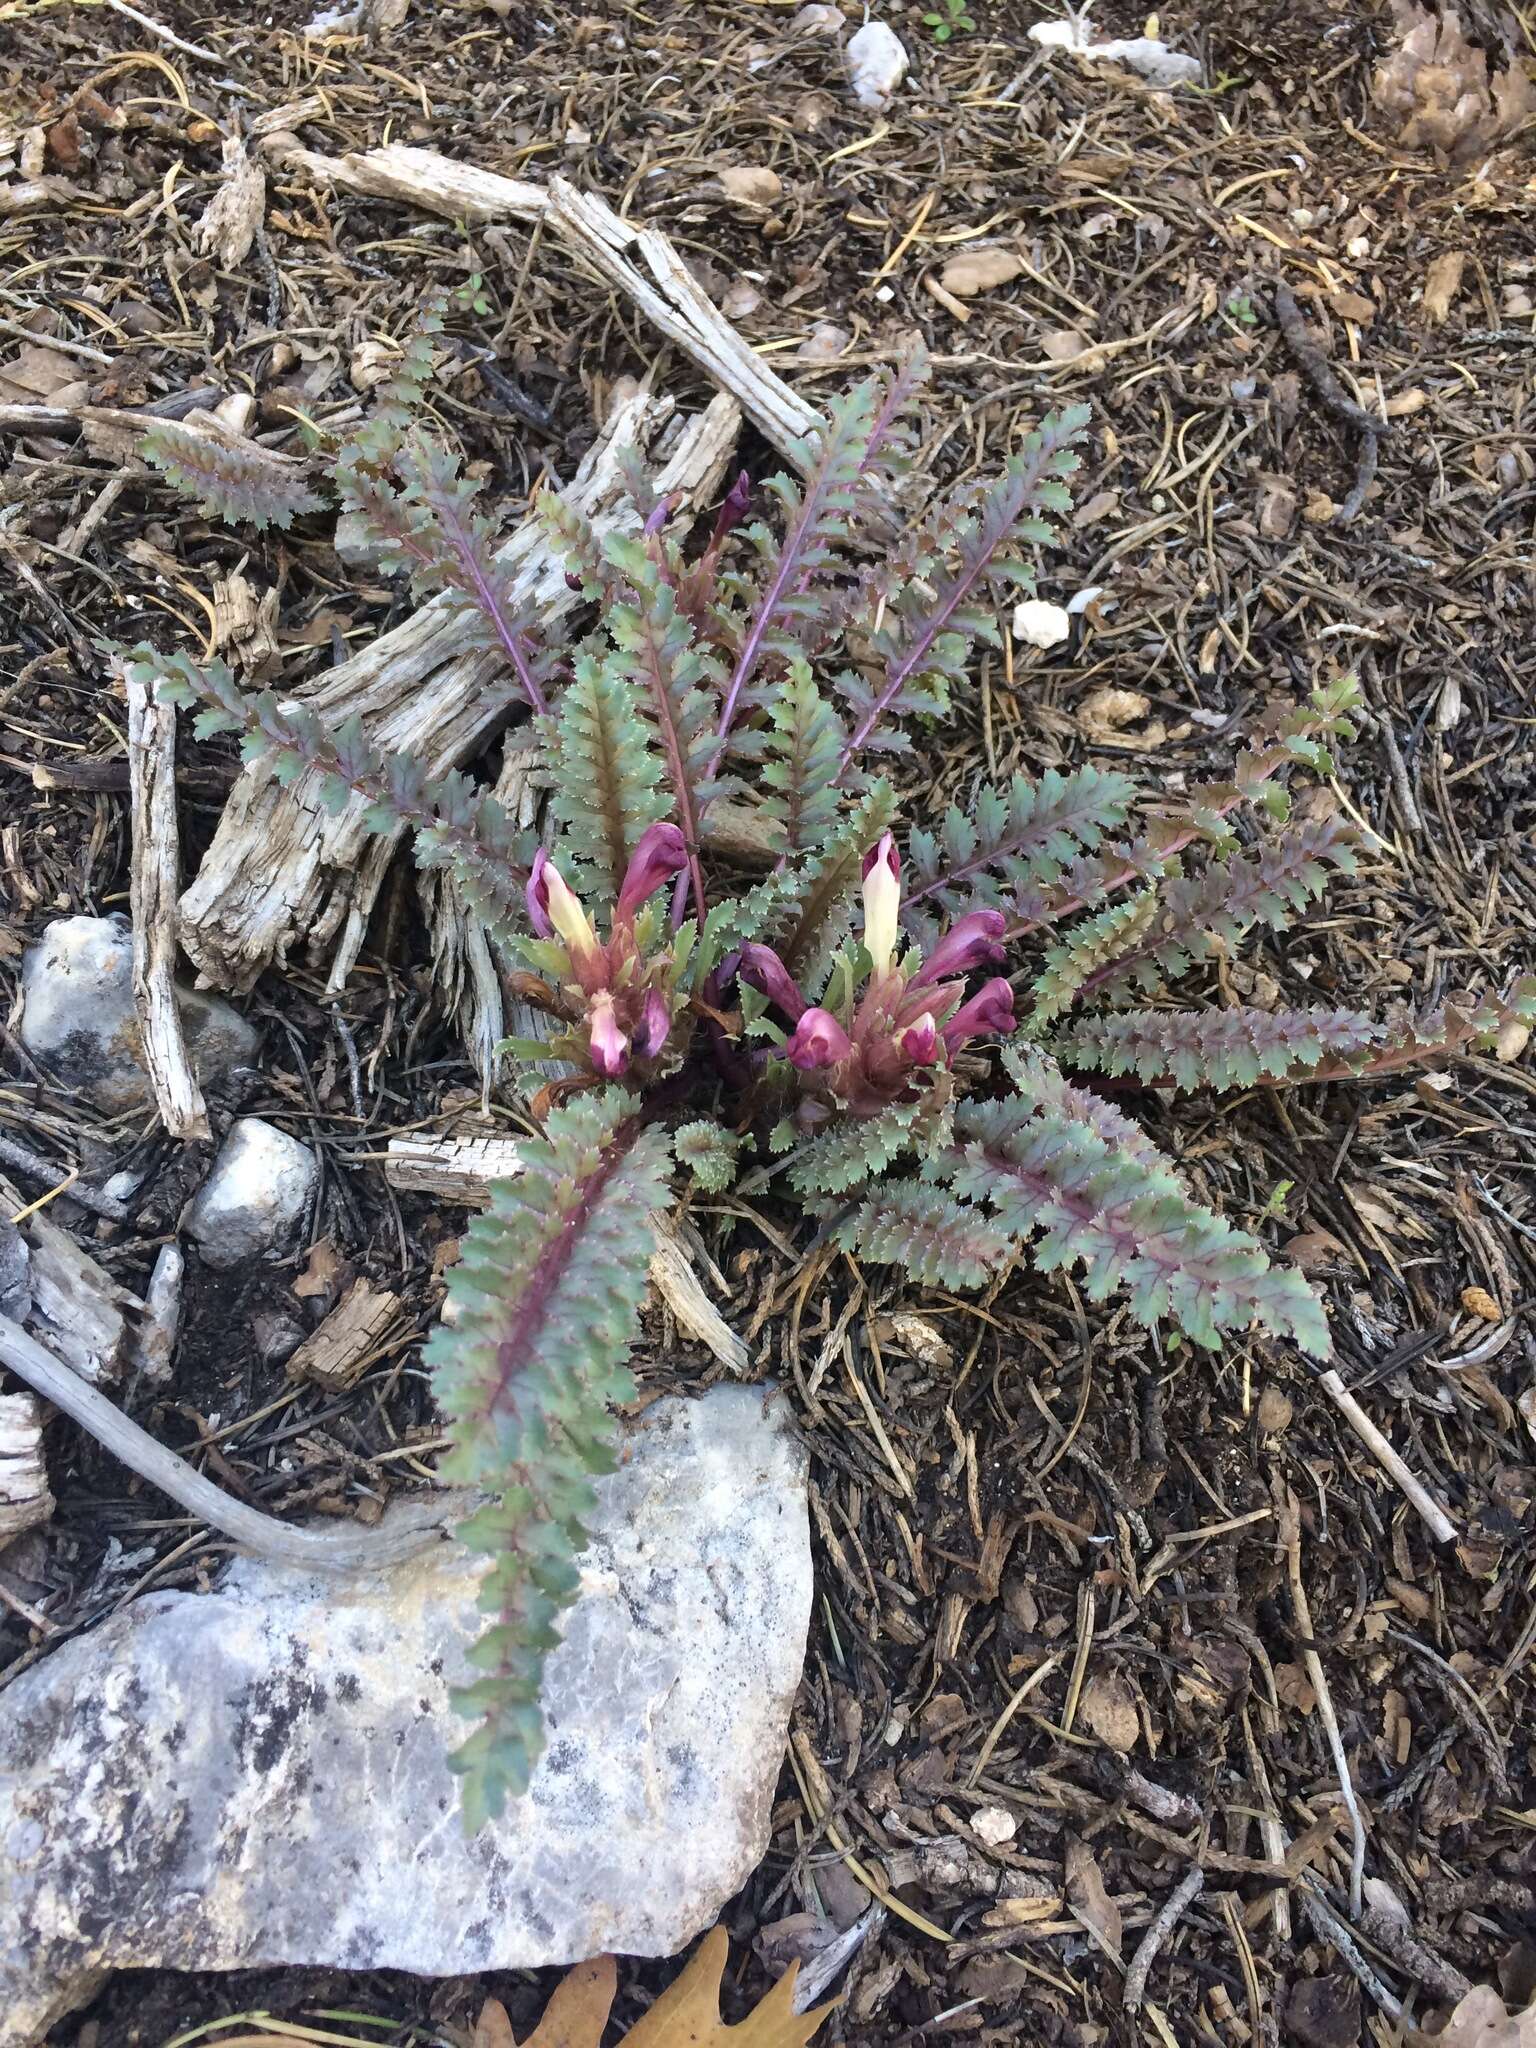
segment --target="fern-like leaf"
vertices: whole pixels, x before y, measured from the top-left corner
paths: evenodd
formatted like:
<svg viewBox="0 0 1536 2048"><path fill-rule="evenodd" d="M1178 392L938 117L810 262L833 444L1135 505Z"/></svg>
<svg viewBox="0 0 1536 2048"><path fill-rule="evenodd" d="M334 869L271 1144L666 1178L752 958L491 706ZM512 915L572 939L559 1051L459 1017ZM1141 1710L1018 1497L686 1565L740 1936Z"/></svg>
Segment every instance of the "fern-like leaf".
<svg viewBox="0 0 1536 2048"><path fill-rule="evenodd" d="M597 872L600 893L616 901L635 842L648 825L671 814L673 804L661 786L661 769L644 724L636 711L629 679L589 653L577 657L573 676L544 732L553 783L552 810L574 855Z"/></svg>
<svg viewBox="0 0 1536 2048"><path fill-rule="evenodd" d="M1383 1018L1381 1042L1364 1057L1349 1054L1325 1056L1311 1072L1298 1078L1314 1081L1370 1077L1397 1071L1472 1050L1493 1051L1507 1028L1536 1025L1536 977L1524 976L1502 995L1457 995L1426 1012L1415 1012L1397 1005Z"/></svg>
<svg viewBox="0 0 1536 2048"><path fill-rule="evenodd" d="M999 638L994 607L979 604L988 580L1017 582L1025 572L1004 552L1019 541L1042 543L1055 538L1046 514L1071 509L1065 480L1079 467L1075 448L1091 417L1085 406L1049 416L1008 462L1002 477L976 501L974 513L960 525L955 564L932 595L917 591L889 608L890 618L874 639L885 670L877 685L852 674L842 680L853 723L839 758L839 779L845 782L868 749L904 746L904 735L887 728L894 719L946 710L949 685L962 674L969 645L978 639L993 645Z"/></svg>
<svg viewBox="0 0 1536 2048"><path fill-rule="evenodd" d="M447 1286L458 1320L435 1331L424 1353L456 1441L443 1469L452 1480L497 1497L460 1531L465 1543L490 1558L479 1598L494 1622L468 1654L481 1675L453 1696L456 1708L481 1723L455 1757L466 1823L472 1831L524 1790L543 1741L540 1689L546 1657L558 1640L557 1619L578 1590L576 1564L595 1499L591 1476L614 1468L614 1405L633 1397L633 1382L625 1366L646 1284L652 1241L649 1218L666 1203L667 1142L661 1131L640 1127L631 1098L613 1090L580 1099L550 1115L546 1138L523 1147L523 1172L492 1187L489 1208L471 1223Z"/></svg>
<svg viewBox="0 0 1536 2048"><path fill-rule="evenodd" d="M915 1128L926 1112L923 1104L895 1104L874 1116L850 1118L814 1136L799 1148L787 1172L791 1186L802 1195L840 1194L862 1186L916 1145Z"/></svg>
<svg viewBox="0 0 1536 2048"><path fill-rule="evenodd" d="M1157 894L1150 890L1110 906L1072 929L1063 940L1047 948L1044 969L1031 989L1034 1001L1028 1027L1037 1032L1069 1009L1092 975L1134 947L1149 927L1157 911Z"/></svg>
<svg viewBox="0 0 1536 2048"><path fill-rule="evenodd" d="M630 593L626 601L610 603L604 620L614 646L613 667L627 680L637 710L645 721L671 793L676 820L691 851L694 889L703 897L697 862L702 808L715 795L733 792L739 786L715 775L714 711L721 680L718 663L695 639L689 621L678 613L674 594L641 538L614 534L604 540L605 556L622 573Z"/></svg>
<svg viewBox="0 0 1536 2048"><path fill-rule="evenodd" d="M1169 1163L1114 1146L1096 1127L1064 1111L1028 1099L967 1105L956 1117L957 1145L931 1163L929 1171L965 1200L990 1207L998 1226L1026 1244L1042 1272L1078 1265L1089 1297L1098 1302L1121 1290L1138 1320L1151 1327L1166 1317L1200 1346L1215 1347L1223 1331L1259 1328L1293 1338L1313 1355L1326 1356L1331 1345L1321 1304L1299 1272L1271 1266L1259 1243L1190 1199Z"/></svg>
<svg viewBox="0 0 1536 2048"><path fill-rule="evenodd" d="M1260 730L1261 736L1239 753L1232 782L1198 788L1177 804L1164 804L1145 829L1129 842L1106 846L1071 863L1056 881L1031 884L1019 893L1012 907L1009 936L1016 939L1034 930L1058 924L1131 884L1152 882L1179 873L1179 855L1198 842L1211 842L1225 853L1236 845L1231 816L1247 803L1282 824L1289 815L1289 792L1283 777L1297 765L1321 773L1331 765L1330 744L1352 734L1351 716L1360 696L1355 678L1347 677L1313 692L1307 702L1275 713Z"/></svg>
<svg viewBox="0 0 1536 2048"><path fill-rule="evenodd" d="M1030 1111L1055 1111L1075 1122L1085 1124L1112 1150L1120 1150L1150 1166L1176 1171L1140 1126L1105 1099L1069 1080L1052 1054L1037 1046L1017 1041L1003 1049L1003 1063L1013 1083L1016 1102Z"/></svg>
<svg viewBox="0 0 1536 2048"><path fill-rule="evenodd" d="M826 603L813 592L836 563L838 543L848 538L863 496L895 473L888 454L895 440L897 466L904 452L894 433L915 387L926 372L926 359L916 352L888 379L870 378L830 403L828 423L815 449L804 449L804 484L781 472L764 487L775 498L785 522L782 540L760 523L747 531L759 559L759 584L721 700L713 773L717 771L740 715L759 702L752 687L760 666L772 656L787 661L800 652L802 633L819 625Z"/></svg>
<svg viewBox="0 0 1536 2048"><path fill-rule="evenodd" d="M401 442L392 459L399 487L377 469L343 463L339 469L344 511L353 515L383 555L385 567L408 569L418 594L450 589L478 614L486 643L500 650L535 714L546 714L556 658L541 642L531 608L513 593L508 572L496 556L496 528L475 506L481 485L460 475L458 454L427 434L416 430Z"/></svg>
<svg viewBox="0 0 1536 2048"><path fill-rule="evenodd" d="M673 1152L678 1163L689 1171L697 1184L707 1192L720 1193L731 1187L738 1170L738 1154L746 1141L743 1135L730 1132L710 1119L699 1119L681 1126L673 1135Z"/></svg>
<svg viewBox="0 0 1536 2048"><path fill-rule="evenodd" d="M183 654L165 655L143 643L125 657L126 671L173 705L200 709L194 729L201 738L217 732L240 732L245 762L266 769L289 787L308 771L315 776L321 802L334 813L352 795L365 801L368 828L387 837L404 830L414 834L416 858L423 866L451 868L468 906L499 939L514 940L525 919L524 889L533 847L488 793L455 771L432 777L416 758L379 751L356 715L333 734L325 729L312 709L301 703L280 704L270 691L248 696L222 659L199 666Z"/></svg>
<svg viewBox="0 0 1536 2048"><path fill-rule="evenodd" d="M796 656L790 662L787 682L771 708L771 729L761 775L771 794L761 802L761 812L776 823L779 850L791 858L820 849L835 826L846 799L836 787L837 762L844 733L835 714L822 697L803 658Z"/></svg>
<svg viewBox="0 0 1536 2048"><path fill-rule="evenodd" d="M1087 766L1064 776L1051 769L1036 781L1018 774L1005 786L982 785L968 811L951 805L937 836L921 830L912 832L907 850L912 872L903 896L903 916L921 929L940 911L952 918L974 907L1002 907L1024 890L1057 881L1071 861L1098 848L1107 834L1122 827L1136 788L1128 777Z"/></svg>
<svg viewBox="0 0 1536 2048"><path fill-rule="evenodd" d="M205 513L231 524L249 524L260 532L270 526L286 529L295 517L322 509L326 501L312 488L306 463L255 444L172 420L156 420L140 441L140 453L176 490L196 500Z"/></svg>
<svg viewBox="0 0 1536 2048"><path fill-rule="evenodd" d="M1182 1090L1248 1088L1261 1081L1276 1083L1309 1078L1328 1060L1358 1070L1389 1035L1381 1023L1356 1011L1320 1007L1272 1011L1240 1007L1205 1010L1134 1010L1086 1018L1053 1039L1053 1051L1070 1065Z"/></svg>
<svg viewBox="0 0 1536 2048"><path fill-rule="evenodd" d="M1009 1237L989 1223L976 1208L963 1206L940 1188L911 1179L890 1181L878 1186L836 1230L837 1241L843 1248L873 1262L899 1265L917 1284L962 1289L976 1288L1009 1257Z"/></svg>
<svg viewBox="0 0 1536 2048"><path fill-rule="evenodd" d="M1172 880L1162 888L1158 915L1143 939L1089 976L1082 993L1115 1002L1137 987L1149 990L1179 977L1220 943L1233 948L1259 923L1278 933L1326 889L1332 872L1353 873L1357 863L1358 835L1345 821L1330 819L1281 830L1253 852L1213 859L1201 874Z"/></svg>

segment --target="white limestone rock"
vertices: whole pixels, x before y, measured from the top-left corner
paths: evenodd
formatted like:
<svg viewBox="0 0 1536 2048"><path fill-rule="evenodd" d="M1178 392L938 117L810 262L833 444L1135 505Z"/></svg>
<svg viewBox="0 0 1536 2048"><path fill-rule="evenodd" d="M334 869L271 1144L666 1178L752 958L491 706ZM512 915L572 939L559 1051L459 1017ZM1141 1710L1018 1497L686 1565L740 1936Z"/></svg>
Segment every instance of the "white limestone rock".
<svg viewBox="0 0 1536 2048"><path fill-rule="evenodd" d="M289 1249L306 1213L320 1168L312 1149L281 1129L258 1118L248 1117L234 1121L206 1182L188 1206L182 1226L196 1244L205 1263L218 1270L227 1270Z"/></svg>
<svg viewBox="0 0 1536 2048"><path fill-rule="evenodd" d="M546 1673L547 1748L528 1794L474 1838L466 1838L446 1757L467 1731L446 1700L483 1621L473 1602L482 1562L452 1542L381 1574L335 1579L240 1559L213 1594L152 1592L20 1676L8 1689L0 1734L0 2041L27 2048L115 1968L238 1969L283 1964L402 1969L435 1976L568 1963L603 1951L670 1956L710 1923L764 1854L790 1708L800 1678L812 1595L804 1451L765 1389L720 1386L698 1401L658 1401L633 1430L621 1468L603 1480L579 1597Z"/></svg>
<svg viewBox="0 0 1536 2048"><path fill-rule="evenodd" d="M878 111L887 105L906 75L909 65L908 53L894 31L883 22L867 22L849 41L846 51L851 89L858 103L869 110Z"/></svg>
<svg viewBox="0 0 1536 2048"><path fill-rule="evenodd" d="M84 1094L99 1110L111 1115L150 1106L153 1093L142 1060L142 1044L133 991L131 930L125 918L78 916L55 920L23 957L21 980L23 1004L18 1034L25 1049L63 1085ZM226 1001L199 991L181 989L177 996L191 1064L202 1082L254 1058L259 1041L257 1031Z"/></svg>

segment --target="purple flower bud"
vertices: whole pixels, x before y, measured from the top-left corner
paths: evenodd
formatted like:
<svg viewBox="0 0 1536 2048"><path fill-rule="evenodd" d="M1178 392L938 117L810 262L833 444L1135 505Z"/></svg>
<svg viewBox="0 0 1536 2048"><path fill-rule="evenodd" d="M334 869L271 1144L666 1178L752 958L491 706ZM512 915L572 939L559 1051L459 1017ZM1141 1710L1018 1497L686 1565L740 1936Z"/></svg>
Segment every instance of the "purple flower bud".
<svg viewBox="0 0 1536 2048"><path fill-rule="evenodd" d="M751 486L748 471L742 469L719 507L710 545L717 545L744 519L750 498Z"/></svg>
<svg viewBox="0 0 1536 2048"><path fill-rule="evenodd" d="M765 995L793 1022L798 1022L807 1010L804 999L785 965L772 947L756 943L748 943L743 947L738 968L739 976Z"/></svg>
<svg viewBox="0 0 1536 2048"><path fill-rule="evenodd" d="M818 1007L805 1010L785 1048L786 1057L801 1071L814 1071L834 1065L848 1057L852 1050L851 1042L837 1019L824 1009Z"/></svg>
<svg viewBox="0 0 1536 2048"><path fill-rule="evenodd" d="M574 594L581 595L584 589L584 582L582 577L574 572L568 570L565 574L566 588Z"/></svg>
<svg viewBox="0 0 1536 2048"><path fill-rule="evenodd" d="M669 516L670 508L670 498L663 494L656 502L644 523L643 531L647 536L659 532Z"/></svg>
<svg viewBox="0 0 1536 2048"><path fill-rule="evenodd" d="M932 1013L924 1012L915 1022L902 1032L900 1042L902 1053L912 1064L923 1065L933 1064L936 1055L938 1042L938 1030Z"/></svg>
<svg viewBox="0 0 1536 2048"><path fill-rule="evenodd" d="M980 991L959 1009L942 1029L947 1050L952 1053L971 1039L980 1036L1008 1036L1015 1030L1014 992L1007 978L997 977L986 982Z"/></svg>
<svg viewBox="0 0 1536 2048"><path fill-rule="evenodd" d="M661 1050L669 1034L671 1022L671 1009L666 997L660 989L654 988L648 992L643 1006L641 1022L634 1038L634 1050L640 1057L651 1058Z"/></svg>
<svg viewBox="0 0 1536 2048"><path fill-rule="evenodd" d="M536 852L526 889L526 900L529 917L536 935L540 938L552 938L554 929L548 914L548 888L545 872L549 864L549 855L541 846Z"/></svg>
<svg viewBox="0 0 1536 2048"><path fill-rule="evenodd" d="M896 849L893 835L888 831L883 833L877 843L864 857L861 870L863 879L867 881L875 867L882 863L888 868L892 878L900 879L900 862Z"/></svg>
<svg viewBox="0 0 1536 2048"><path fill-rule="evenodd" d="M628 1040L618 1024L612 996L605 991L595 998L588 1013L590 1054L595 1069L607 1078L616 1078L624 1073L628 1063Z"/></svg>
<svg viewBox="0 0 1536 2048"><path fill-rule="evenodd" d="M986 909L968 913L957 920L924 962L912 982L913 987L930 984L942 978L962 976L984 962L993 962L1003 959L1003 949L998 943L1006 928L1006 919L1000 911Z"/></svg>
<svg viewBox="0 0 1536 2048"><path fill-rule="evenodd" d="M627 867L615 911L615 923L629 923L639 908L662 886L687 865L687 848L682 832L674 824L659 822L650 826L641 834Z"/></svg>

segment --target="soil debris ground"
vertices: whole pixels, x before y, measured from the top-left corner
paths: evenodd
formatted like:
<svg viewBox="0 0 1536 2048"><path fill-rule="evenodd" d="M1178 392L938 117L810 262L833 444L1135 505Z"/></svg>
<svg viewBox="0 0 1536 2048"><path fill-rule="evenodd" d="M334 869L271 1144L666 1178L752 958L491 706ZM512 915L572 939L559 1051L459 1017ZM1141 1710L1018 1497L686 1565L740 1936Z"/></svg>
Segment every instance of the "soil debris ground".
<svg viewBox="0 0 1536 2048"><path fill-rule="evenodd" d="M1065 645L989 659L912 779L918 804L965 803L978 778L1093 758L1173 787L1212 771L1242 715L1356 668L1372 713L1330 796L1378 836L1381 853L1293 938L1219 967L1213 998L1376 1001L1507 976L1536 957L1535 186L1527 131L1464 163L1398 147L1369 87L1395 29L1387 7L1248 0L1161 29L1204 60L1206 85L1167 93L1031 42L1035 8L971 0L977 28L936 46L914 6L887 12L913 58L906 84L878 116L853 103L836 43L772 4L427 5L315 39L290 0L249 18L160 4L161 37L112 5L0 4L0 142L48 192L0 221L0 983L50 918L126 904L125 706L106 683L102 638L205 645L216 578L273 594L274 672L291 682L375 636L410 600L340 565L320 528L250 541L61 432L11 432L7 406L166 403L245 390L272 446L343 421L431 285L483 271L494 312L460 343L432 404L512 517L537 481L573 470L618 380L647 370L681 400L707 396L696 372L534 230L470 229L331 190L274 155L251 253L227 270L194 244L228 133L288 130L326 154L407 141L534 180L557 172L670 235L725 314L811 402L922 333L934 355L921 461L944 479L988 468L1050 403L1091 401L1093 445L1067 550L1046 563L1041 596L1103 591ZM695 1200L688 1215L759 1366L784 1381L813 1442L820 1601L770 1857L733 1908L740 2013L821 1916L843 1926L882 1896L829 2042L1389 2041L1384 1993L1411 2019L1485 1980L1522 2005L1536 1986L1536 1789L1531 1785L1536 1511L1529 1292L1536 1281L1536 1085L1526 1064L1475 1060L1410 1081L1137 1110L1212 1202L1298 1259L1326 1289L1345 1382L1457 1527L1440 1547L1303 1368L1264 1345L1160 1353L1123 1316L1021 1275L978 1302L918 1294L823 1252L802 1268L793 1217L744 1202ZM238 1493L281 1512L359 1512L428 1475L438 1429L416 1355L462 1215L387 1189L379 1158L393 1133L482 1129L480 1091L434 983L410 873L398 863L345 993L300 949L254 989L262 1069L209 1101L215 1136L237 1112L269 1117L320 1150L324 1182L304 1251L286 1267L229 1279L193 1269L175 1380L127 1392L138 1418ZM0 1571L0 1682L145 1587L202 1584L221 1552L68 1426L47 1443L57 1518L8 1550ZM257 2013L373 2042L464 2041L485 1994L531 2023L547 1984L291 1971L233 1977L121 1976L54 2037L60 2048L136 2048ZM6 1036L0 1134L95 1182L132 1165L159 1176L132 1232L56 1204L113 1275L138 1291L202 1163L131 1118L103 1124L36 1073ZM289 1382L281 1358L358 1277L401 1296L399 1321L343 1392ZM1352 1839L1327 1724L1330 1709L1360 1801L1368 1876L1402 1901L1340 1945ZM179 780L190 873L236 769L227 749L183 746ZM656 1323L642 1361L647 1391L701 1386L719 1368ZM1388 428L1362 435L1272 319L1283 286L1351 402ZM996 243L1021 259L1011 277L962 298L943 281L952 258ZM625 1966L619 2016L642 2008L666 1971ZM1137 36L1141 19L1112 3L1099 28ZM1268 1815L1296 1846L1283 1864L1265 1848ZM777 465L750 434L742 457L757 476Z"/></svg>

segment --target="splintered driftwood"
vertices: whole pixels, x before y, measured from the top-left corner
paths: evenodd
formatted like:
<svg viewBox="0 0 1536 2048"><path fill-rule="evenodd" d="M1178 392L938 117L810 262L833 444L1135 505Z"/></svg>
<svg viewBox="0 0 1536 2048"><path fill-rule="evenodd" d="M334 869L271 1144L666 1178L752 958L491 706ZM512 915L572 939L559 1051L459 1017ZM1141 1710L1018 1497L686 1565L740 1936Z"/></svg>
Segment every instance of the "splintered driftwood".
<svg viewBox="0 0 1536 2048"><path fill-rule="evenodd" d="M358 955L371 908L392 855L393 843L367 830L364 805L354 798L333 815L323 811L311 775L284 791L272 778L246 773L237 782L198 875L181 900L181 939L205 981L244 990L303 933L316 956L335 946L329 985L339 989ZM499 654L481 645L478 621L445 593L302 692L315 710L336 725L357 712L375 743L387 751L412 752L435 773L466 762L506 718L516 695ZM661 445L675 411L670 401L640 392L619 401L576 475L568 495L602 532L634 517L625 495L619 454L631 445L653 463L653 483L686 514L714 497L739 428L738 408L723 395L685 423L667 452ZM513 593L535 605L546 626L557 623L577 602L534 519L516 528L498 556L514 568Z"/></svg>
<svg viewBox="0 0 1536 2048"><path fill-rule="evenodd" d="M374 1289L366 1279L358 1279L289 1360L286 1368L289 1378L310 1381L329 1391L343 1391L355 1384L400 1314L401 1300L393 1291Z"/></svg>
<svg viewBox="0 0 1536 2048"><path fill-rule="evenodd" d="M31 1209L11 1182L0 1175L0 1217L14 1217L27 1253L22 1285L27 1300L19 1316L27 1331L67 1368L86 1382L98 1384L119 1378L129 1361L133 1324L143 1304L122 1287L41 1209Z"/></svg>
<svg viewBox="0 0 1536 2048"><path fill-rule="evenodd" d="M475 1207L484 1206L492 1182L512 1178L522 1169L517 1140L498 1138L432 1138L423 1135L390 1140L385 1166L386 1180L397 1190L428 1194L440 1200ZM650 1263L650 1281L686 1336L707 1346L720 1363L737 1375L746 1372L750 1361L746 1344L727 1324L705 1292L670 1218L653 1218L656 1247Z"/></svg>
<svg viewBox="0 0 1536 2048"><path fill-rule="evenodd" d="M41 1406L36 1397L29 1393L0 1395L0 1546L51 1517L55 1504L49 1488L43 1455Z"/></svg>
<svg viewBox="0 0 1536 2048"><path fill-rule="evenodd" d="M154 699L147 682L127 681L128 735L132 828L130 880L134 988L146 1068L165 1129L176 1139L209 1138L209 1127L203 1094L189 1063L176 995L176 899L180 878L175 777L176 713Z"/></svg>
<svg viewBox="0 0 1536 2048"><path fill-rule="evenodd" d="M803 457L802 442L819 434L822 419L757 356L711 303L665 234L626 222L601 199L556 176L546 187L492 173L428 150L405 145L390 145L336 158L292 147L283 152L283 162L355 194L393 199L453 221L542 223L600 280L623 291L654 326L736 401L769 442L794 463Z"/></svg>

